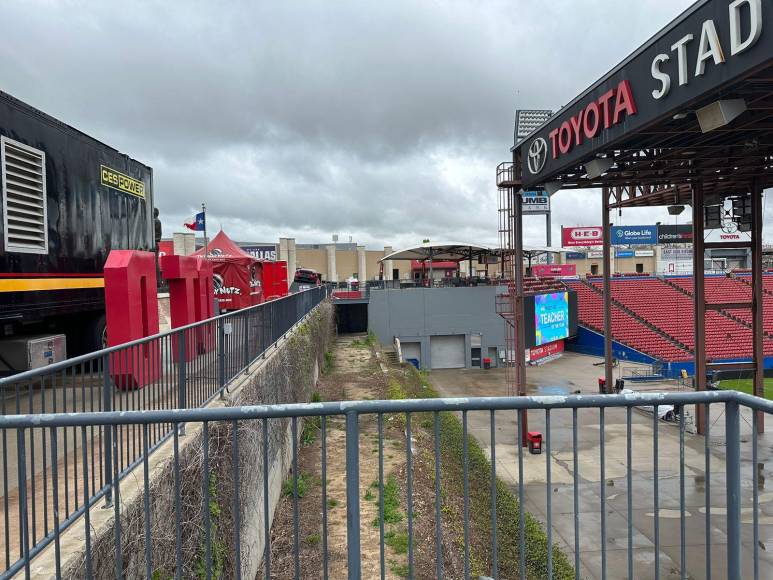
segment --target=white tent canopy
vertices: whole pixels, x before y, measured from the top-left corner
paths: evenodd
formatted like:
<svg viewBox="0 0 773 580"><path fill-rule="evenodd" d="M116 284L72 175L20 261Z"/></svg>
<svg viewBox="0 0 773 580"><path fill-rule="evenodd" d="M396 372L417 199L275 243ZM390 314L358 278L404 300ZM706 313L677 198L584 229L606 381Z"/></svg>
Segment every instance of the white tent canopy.
<svg viewBox="0 0 773 580"><path fill-rule="evenodd" d="M479 244L457 242L431 242L422 244L418 246L398 250L380 259L380 261L397 260L413 260L424 261L428 260L439 261L456 261L467 260L481 257L485 255L495 255L500 250Z"/></svg>

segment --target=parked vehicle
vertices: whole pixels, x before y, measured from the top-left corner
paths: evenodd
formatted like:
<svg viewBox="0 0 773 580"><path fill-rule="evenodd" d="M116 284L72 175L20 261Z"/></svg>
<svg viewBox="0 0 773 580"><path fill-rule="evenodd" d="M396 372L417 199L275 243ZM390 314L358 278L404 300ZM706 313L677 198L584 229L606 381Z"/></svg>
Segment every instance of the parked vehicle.
<svg viewBox="0 0 773 580"><path fill-rule="evenodd" d="M0 329L4 338L13 337L17 343L20 336L42 337L62 334L66 336L66 356L101 348L105 341L104 289L103 266L112 249L155 250L152 169L105 144L0 91L0 190L2 197L2 235L0 241ZM5 342L0 339L0 371L10 372L24 370L4 357ZM50 363L61 349L52 348L50 357L42 357Z"/></svg>

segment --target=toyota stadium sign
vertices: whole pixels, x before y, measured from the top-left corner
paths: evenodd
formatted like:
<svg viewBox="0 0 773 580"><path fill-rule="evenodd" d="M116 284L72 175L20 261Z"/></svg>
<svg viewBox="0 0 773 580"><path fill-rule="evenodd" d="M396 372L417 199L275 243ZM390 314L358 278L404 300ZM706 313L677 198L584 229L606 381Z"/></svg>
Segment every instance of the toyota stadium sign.
<svg viewBox="0 0 773 580"><path fill-rule="evenodd" d="M661 120L690 109L690 104L707 93L720 91L722 87L751 72L768 61L773 50L773 5L769 0L708 0L694 5L621 64L575 99L540 128L522 141L518 147L522 163L522 181L525 188L543 184L558 174L575 168L600 155L606 155L627 135Z"/></svg>
<svg viewBox="0 0 773 580"><path fill-rule="evenodd" d="M603 237L603 231L601 226L592 226L588 227L562 227L562 247L574 247L597 246L602 245Z"/></svg>

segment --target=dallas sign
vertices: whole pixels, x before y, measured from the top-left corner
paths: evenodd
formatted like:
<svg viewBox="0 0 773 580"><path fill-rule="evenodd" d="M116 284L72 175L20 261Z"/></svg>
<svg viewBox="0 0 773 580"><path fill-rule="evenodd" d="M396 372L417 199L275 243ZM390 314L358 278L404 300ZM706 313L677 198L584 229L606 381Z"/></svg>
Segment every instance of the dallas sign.
<svg viewBox="0 0 773 580"><path fill-rule="evenodd" d="M581 166L600 155L609 155L626 135L660 120L685 112L696 99L711 94L720 95L722 87L751 72L768 61L773 51L773 34L765 34L765 30L773 25L773 4L768 0L710 0L694 5L625 61L574 100L518 146L523 165L522 177L524 189L543 184L564 171L582 171Z"/></svg>

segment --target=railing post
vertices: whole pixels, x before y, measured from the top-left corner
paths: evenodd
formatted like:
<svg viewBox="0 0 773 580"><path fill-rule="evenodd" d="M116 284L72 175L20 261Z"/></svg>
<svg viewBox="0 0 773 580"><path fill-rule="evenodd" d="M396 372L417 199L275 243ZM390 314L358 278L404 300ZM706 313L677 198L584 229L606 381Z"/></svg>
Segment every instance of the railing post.
<svg viewBox="0 0 773 580"><path fill-rule="evenodd" d="M112 456L113 451L112 446L112 429L109 425L103 427L104 468L104 474L106 486L105 505L105 509L113 506L113 479ZM112 384L110 380L109 365L110 354L103 355L102 369L103 375L103 398L102 411L107 412L112 411Z"/></svg>
<svg viewBox="0 0 773 580"><path fill-rule="evenodd" d="M187 368L186 359L185 331L184 330L177 333L178 345L178 409L186 409L186 366ZM185 435L185 426L182 422L179 427L179 432L181 435Z"/></svg>
<svg viewBox="0 0 773 580"><path fill-rule="evenodd" d="M244 375L248 374L248 367L250 363L249 352L249 311L243 315L244 337Z"/></svg>
<svg viewBox="0 0 773 580"><path fill-rule="evenodd" d="M741 503L740 494L741 490L740 473L740 435L739 404L735 401L726 402L725 413L726 447L726 492L727 514L727 554L728 578L732 580L741 579L742 563L741 556L742 552L741 525Z"/></svg>
<svg viewBox="0 0 773 580"><path fill-rule="evenodd" d="M226 380L225 373L225 326L224 319L218 317L217 322L217 326L218 336L217 341L219 373L220 397L222 400L224 397Z"/></svg>
<svg viewBox="0 0 773 580"><path fill-rule="evenodd" d="M356 411L348 411L346 415L346 485L347 507L347 541L348 563L348 580L360 580L361 574L359 492L359 440L358 415Z"/></svg>

